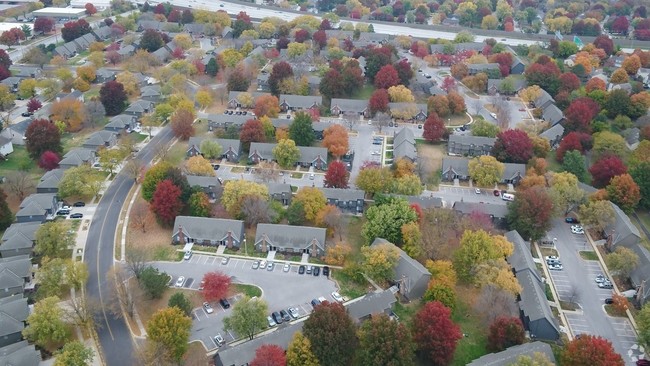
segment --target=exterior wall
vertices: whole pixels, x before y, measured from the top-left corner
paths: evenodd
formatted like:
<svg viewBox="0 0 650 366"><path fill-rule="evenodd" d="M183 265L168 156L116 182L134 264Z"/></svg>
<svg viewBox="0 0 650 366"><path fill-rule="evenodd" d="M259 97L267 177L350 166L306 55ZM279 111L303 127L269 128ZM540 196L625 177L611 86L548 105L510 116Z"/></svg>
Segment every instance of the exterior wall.
<svg viewBox="0 0 650 366"><path fill-rule="evenodd" d="M4 156L8 155L14 151L13 146L11 142L9 142L4 145L0 147L0 154L2 154Z"/></svg>
<svg viewBox="0 0 650 366"><path fill-rule="evenodd" d="M1 337L0 338L0 347L4 347L21 341L22 340L22 336L21 332L16 332L18 333L14 333Z"/></svg>

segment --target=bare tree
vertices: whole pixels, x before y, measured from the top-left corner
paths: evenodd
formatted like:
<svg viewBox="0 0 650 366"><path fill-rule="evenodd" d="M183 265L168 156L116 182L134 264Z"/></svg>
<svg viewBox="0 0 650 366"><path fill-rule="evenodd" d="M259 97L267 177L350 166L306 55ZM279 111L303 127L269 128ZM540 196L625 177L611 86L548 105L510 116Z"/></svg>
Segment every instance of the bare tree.
<svg viewBox="0 0 650 366"><path fill-rule="evenodd" d="M149 225L152 221L152 216L147 204L141 201L137 201L133 206L129 215L129 219L132 226L139 229L145 234Z"/></svg>
<svg viewBox="0 0 650 366"><path fill-rule="evenodd" d="M494 106L496 111L498 125L503 131L509 128L511 120L511 116L510 109L505 97L495 98Z"/></svg>
<svg viewBox="0 0 650 366"><path fill-rule="evenodd" d="M89 101L84 104L85 114L84 125L91 127L95 127L97 121L103 120L106 115L105 109L103 105L99 100L94 99Z"/></svg>
<svg viewBox="0 0 650 366"><path fill-rule="evenodd" d="M335 206L335 209L328 211L322 218L324 226L325 225L334 232L338 233L339 241L342 241L342 231L343 225L342 214L339 208Z"/></svg>
<svg viewBox="0 0 650 366"><path fill-rule="evenodd" d="M129 274L127 270L120 266L116 265L111 268L108 273L108 280L111 296L109 304L110 311L117 317L122 316L124 310L132 318L134 314L136 298L139 298L139 290L137 286L130 287L128 282Z"/></svg>
<svg viewBox="0 0 650 366"><path fill-rule="evenodd" d="M383 128L388 126L392 119L391 118L389 114L382 112L378 112L373 119L373 124L378 128L378 132L381 133Z"/></svg>
<svg viewBox="0 0 650 366"><path fill-rule="evenodd" d="M167 348L161 344L147 339L142 346L136 347L133 356L134 360L133 364L148 366L171 366L176 365L179 363L174 363L169 356Z"/></svg>
<svg viewBox="0 0 650 366"><path fill-rule="evenodd" d="M169 150L167 146L163 144L161 144L156 147L155 152L155 159L163 161L167 160L168 156Z"/></svg>
<svg viewBox="0 0 650 366"><path fill-rule="evenodd" d="M483 108L483 103L480 98L476 98L478 99L472 99L472 100L471 104L475 115L479 115L481 111Z"/></svg>
<svg viewBox="0 0 650 366"><path fill-rule="evenodd" d="M261 161L255 169L255 174L257 178L261 181L265 183L273 182L277 182L279 178L279 171L276 164L271 162L265 161Z"/></svg>
<svg viewBox="0 0 650 366"><path fill-rule="evenodd" d="M133 138L131 134L127 134L129 135L124 136L119 139L119 145L118 145L122 152L125 157L127 157L132 153L137 151L136 146L137 142L134 137Z"/></svg>
<svg viewBox="0 0 650 366"><path fill-rule="evenodd" d="M29 194L33 191L35 187L34 182L30 178L28 172L21 170L14 172L9 174L5 183L7 186L9 191L18 197L19 201L21 201Z"/></svg>
<svg viewBox="0 0 650 366"><path fill-rule="evenodd" d="M487 325L491 324L496 318L501 316L512 317L517 315L517 306L515 297L510 293L493 285L489 284L482 287L481 292L474 306L474 308L481 318L484 324Z"/></svg>
<svg viewBox="0 0 650 366"><path fill-rule="evenodd" d="M146 267L147 263L150 259L149 251L144 248L133 245L126 246L126 266L129 271L138 279L139 279L142 272Z"/></svg>
<svg viewBox="0 0 650 366"><path fill-rule="evenodd" d="M342 118L344 123L349 129L351 131L353 130L354 126L358 124L360 120L360 116L357 113L353 112L348 112L344 114Z"/></svg>
<svg viewBox="0 0 650 366"><path fill-rule="evenodd" d="M100 327L101 323L96 322L96 317L101 308L98 302L94 299L89 297L82 291L76 293L76 296L67 301L64 310L66 320L71 323L77 326L89 329L96 327Z"/></svg>
<svg viewBox="0 0 650 366"><path fill-rule="evenodd" d="M579 287L575 286L571 286L569 290L568 295L569 302L574 303L579 301L581 296L581 291Z"/></svg>
<svg viewBox="0 0 650 366"><path fill-rule="evenodd" d="M268 201L256 195L246 196L242 201L241 210L245 218L244 220L247 225L252 226L262 223L268 223L272 221L275 216L275 212L270 207Z"/></svg>
<svg viewBox="0 0 650 366"><path fill-rule="evenodd" d="M143 172L144 168L144 165L142 161L138 159L132 159L127 162L127 163L124 168L124 170L130 178L131 177L137 183L139 178Z"/></svg>

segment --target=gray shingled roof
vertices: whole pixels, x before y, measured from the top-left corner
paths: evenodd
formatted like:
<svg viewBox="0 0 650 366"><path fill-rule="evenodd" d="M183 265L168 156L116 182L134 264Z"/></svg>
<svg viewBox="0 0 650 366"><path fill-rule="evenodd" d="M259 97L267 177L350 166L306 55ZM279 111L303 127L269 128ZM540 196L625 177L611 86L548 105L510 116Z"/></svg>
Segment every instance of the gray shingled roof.
<svg viewBox="0 0 650 366"><path fill-rule="evenodd" d="M124 129L127 125L132 127L136 122L135 116L123 114L121 114L110 118L109 123L105 124L105 128Z"/></svg>
<svg viewBox="0 0 650 366"><path fill-rule="evenodd" d="M269 160L273 159L273 155L272 150L278 144L274 143L266 143L252 142L249 149L249 157L256 153L264 159Z"/></svg>
<svg viewBox="0 0 650 366"><path fill-rule="evenodd" d="M304 109L312 107L314 105L318 105L322 104L322 96L308 96L298 95L280 94L279 100L279 104L287 103L290 107L295 108L300 108Z"/></svg>
<svg viewBox="0 0 650 366"><path fill-rule="evenodd" d="M541 94L540 95L534 102L535 106L538 108L543 108L551 104L555 104L555 101L548 92L544 91L546 90L541 90Z"/></svg>
<svg viewBox="0 0 650 366"><path fill-rule="evenodd" d="M177 216L174 223L174 227L172 232L172 236L177 234L181 225L186 236L193 238L202 239L207 239L219 241L227 237L229 232L231 232L235 238L243 238L244 232L244 223L240 220L234 220L185 216Z"/></svg>
<svg viewBox="0 0 650 366"><path fill-rule="evenodd" d="M470 214L473 212L478 212L486 214L491 216L495 218L502 219L506 217L508 210L506 205L501 204L481 203L458 201L454 203L453 209L463 214Z"/></svg>
<svg viewBox="0 0 650 366"><path fill-rule="evenodd" d="M412 129L403 127L401 130L396 133L393 142L393 156L395 160L402 158L408 158L414 161L417 159L417 152L414 135Z"/></svg>
<svg viewBox="0 0 650 366"><path fill-rule="evenodd" d="M644 247L640 244L635 244L631 248L638 257L638 263L637 265L630 274L630 278L634 286L639 286L646 282L650 279L650 252ZM647 300L650 295L650 289L648 286L644 286L645 290L638 295L640 299Z"/></svg>
<svg viewBox="0 0 650 366"><path fill-rule="evenodd" d="M521 299L520 304L521 309L531 322L542 319L545 319L554 327L558 334L560 333L558 325L548 303L542 284L532 272L527 270L525 270L516 274L516 278L522 288L522 292L519 294Z"/></svg>
<svg viewBox="0 0 650 366"><path fill-rule="evenodd" d="M25 198L21 203L19 207L20 209L16 214L16 216L33 216L42 215L46 214L46 210L52 208L53 200L56 194L52 193L35 193Z"/></svg>
<svg viewBox="0 0 650 366"><path fill-rule="evenodd" d="M18 256L6 258L0 258L0 274L6 271L20 278L23 283L23 278L27 278L31 276L31 270L32 266L30 257L27 254L22 256ZM5 288L4 287L0 281L0 288Z"/></svg>
<svg viewBox="0 0 650 366"><path fill-rule="evenodd" d="M29 345L27 341L23 341L0 348L0 366L37 366L40 364L41 360L40 352L35 349L34 345Z"/></svg>
<svg viewBox="0 0 650 366"><path fill-rule="evenodd" d="M469 160L462 158L453 158L443 157L442 166L442 172L445 173L451 169L454 172L458 175L465 176L469 176L468 167Z"/></svg>
<svg viewBox="0 0 650 366"><path fill-rule="evenodd" d="M269 195L272 195L285 193L292 194L292 192L291 185L282 183L267 183L266 185L268 189Z"/></svg>
<svg viewBox="0 0 650 366"><path fill-rule="evenodd" d="M543 342L537 341L535 342L527 343L510 347L501 352L488 354L481 357L471 362L466 366L509 366L515 364L520 356L528 356L532 358L536 353L544 354L554 365L556 361L550 345Z"/></svg>
<svg viewBox="0 0 650 366"><path fill-rule="evenodd" d="M0 244L0 250L18 249L31 248L35 239L35 234L42 223L36 222L29 222L25 223L14 223L8 227L2 236Z"/></svg>
<svg viewBox="0 0 650 366"><path fill-rule="evenodd" d="M453 134L449 136L449 142L465 145L470 145L472 144L476 146L489 145L493 146L496 139L488 137L467 135L459 135Z"/></svg>
<svg viewBox="0 0 650 366"><path fill-rule="evenodd" d="M612 245L616 246L620 240L627 238L629 235L636 236L640 241L641 235L637 228L631 221L628 215L623 212L616 204L610 202L614 210L615 215L615 219L613 224L610 225L604 230L608 233L614 233L614 236L612 240Z"/></svg>
<svg viewBox="0 0 650 366"><path fill-rule="evenodd" d="M553 141L557 139L562 137L564 133L564 128L561 124L557 124L539 134L539 137L541 137L549 141Z"/></svg>
<svg viewBox="0 0 650 366"><path fill-rule="evenodd" d="M24 323L29 315L30 311L27 302L27 298L23 298L21 294L4 298L0 298L0 337L15 333L21 332L24 328Z"/></svg>
<svg viewBox="0 0 650 366"><path fill-rule="evenodd" d="M323 161L327 162L327 155L328 157L327 149L322 147L312 147L298 146L300 152L300 156L297 162L301 163L310 164L316 160L320 157Z"/></svg>
<svg viewBox="0 0 650 366"><path fill-rule="evenodd" d="M562 112L557 106L553 104L554 105L550 105L543 110L542 116L544 120L554 125L560 122L564 117L563 113Z"/></svg>
<svg viewBox="0 0 650 366"><path fill-rule="evenodd" d="M347 99L341 98L332 98L331 103L331 108L337 107L341 110L345 112L356 112L360 113L365 111L368 107L368 100Z"/></svg>
<svg viewBox="0 0 650 366"><path fill-rule="evenodd" d="M424 293L426 291L431 274L421 263L411 257L401 249L383 238L376 238L370 246L375 246L384 244L392 246L398 250L400 257L395 268L395 281L406 280L407 289L401 292L403 296L407 297L411 300L421 297Z"/></svg>
<svg viewBox="0 0 650 366"><path fill-rule="evenodd" d="M58 168L47 172L42 176L38 185L37 184L37 189L51 189L58 188L59 183L64 173L64 169Z"/></svg>
<svg viewBox="0 0 650 366"><path fill-rule="evenodd" d="M362 201L365 197L365 193L363 190L351 189L329 188L319 188L324 194L327 199L334 199L344 201L355 201L361 199Z"/></svg>
<svg viewBox="0 0 650 366"><path fill-rule="evenodd" d="M514 270L515 274L525 270L530 270L541 282L541 278L538 272L537 267L530 252L530 244L525 241L517 231L513 230L506 233L505 235L509 242L513 243L513 252L509 258L508 256L508 262Z"/></svg>
<svg viewBox="0 0 650 366"><path fill-rule="evenodd" d="M312 240L316 239L317 243L321 250L325 249L326 229L322 228L309 227L305 226L295 226L275 224L257 224L255 243L259 243L265 237L270 245L286 248L291 248L295 250L300 250L310 248L312 244Z"/></svg>
<svg viewBox="0 0 650 366"><path fill-rule="evenodd" d="M150 86L146 86L142 87L141 92L141 98L148 97L157 97L161 96L161 86L159 85L148 85Z"/></svg>
<svg viewBox="0 0 650 366"><path fill-rule="evenodd" d="M86 148L74 148L64 155L63 159L59 163L59 165L69 165L78 166L82 164L90 161L94 159L95 153L94 151Z"/></svg>
<svg viewBox="0 0 650 366"><path fill-rule="evenodd" d="M188 141L188 149L193 146L200 152L200 146L203 141L207 139L215 142L220 145L222 149L222 154L231 149L236 152L240 152L240 144L241 144L240 140L234 139L218 139L214 138L194 137L190 137Z"/></svg>
<svg viewBox="0 0 650 366"><path fill-rule="evenodd" d="M187 180L190 187L197 186L204 188L215 187L220 185L216 177L206 176L190 175L186 175Z"/></svg>
<svg viewBox="0 0 650 366"><path fill-rule="evenodd" d="M385 290L380 292L370 293L359 299L349 303L346 306L347 311L351 318L355 320L359 320L370 315L384 313L387 309L391 309L393 304L397 302L394 294L389 290Z"/></svg>

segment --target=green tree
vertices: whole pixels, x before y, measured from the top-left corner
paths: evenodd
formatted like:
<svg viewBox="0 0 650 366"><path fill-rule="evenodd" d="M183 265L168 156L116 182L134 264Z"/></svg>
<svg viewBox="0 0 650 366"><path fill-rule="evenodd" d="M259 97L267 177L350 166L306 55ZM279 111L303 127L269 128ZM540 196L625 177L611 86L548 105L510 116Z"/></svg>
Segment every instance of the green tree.
<svg viewBox="0 0 650 366"><path fill-rule="evenodd" d="M566 152L562 163L562 169L566 172L570 173L576 176L579 181L583 182L587 179L587 174L586 163L585 158L580 151L575 150L571 150Z"/></svg>
<svg viewBox="0 0 650 366"><path fill-rule="evenodd" d="M113 171L122 163L123 159L132 152L121 149L109 149L103 148L98 153L99 157L99 161L103 169L113 175Z"/></svg>
<svg viewBox="0 0 650 366"><path fill-rule="evenodd" d="M484 230L473 231L469 230L464 232L460 242L460 248L453 254L453 264L459 279L472 284L475 279L472 272L480 265L492 260L501 259L512 253L513 249L512 244L510 243L501 236L492 236Z"/></svg>
<svg viewBox="0 0 650 366"><path fill-rule="evenodd" d="M495 124L489 122L481 118L477 118L471 127L472 135L479 136L495 138L500 131L499 127Z"/></svg>
<svg viewBox="0 0 650 366"><path fill-rule="evenodd" d="M296 332L288 346L286 353L287 366L320 366L318 360L311 350L311 342L300 332Z"/></svg>
<svg viewBox="0 0 650 366"><path fill-rule="evenodd" d="M58 190L58 196L64 198L76 196L87 197L92 197L98 194L105 178L101 173L87 164L84 164L80 166L66 169L59 183Z"/></svg>
<svg viewBox="0 0 650 366"><path fill-rule="evenodd" d="M47 256L53 258L60 258L69 256L68 250L74 245L74 237L68 232L70 229L70 224L65 221L52 221L44 224L39 227L36 232L35 237L36 244L34 250L38 254L42 256Z"/></svg>
<svg viewBox="0 0 650 366"><path fill-rule="evenodd" d="M23 336L28 340L42 347L45 347L52 342L61 342L67 339L68 335L68 327L63 319L63 311L58 305L60 301L58 297L48 297L37 302L34 306L33 312L28 316L27 321L28 326L22 332Z"/></svg>
<svg viewBox="0 0 650 366"><path fill-rule="evenodd" d="M628 248L622 247L617 247L615 251L611 253L606 256L605 261L609 270L613 272L617 275L624 279L628 277L633 269L638 265L639 259L636 253L632 250Z"/></svg>
<svg viewBox="0 0 650 366"><path fill-rule="evenodd" d="M209 75L213 77L215 77L217 74L219 70L219 66L214 57L212 57L208 62L206 66L205 72Z"/></svg>
<svg viewBox="0 0 650 366"><path fill-rule="evenodd" d="M94 356L94 352L91 348L84 346L84 344L78 341L72 341L65 344L61 350L56 352L56 356L54 366L85 366L91 364Z"/></svg>
<svg viewBox="0 0 650 366"><path fill-rule="evenodd" d="M362 234L367 244L370 243L376 238L380 237L399 245L403 243L402 233L401 230L402 226L408 223L418 221L417 213L412 209L406 200L402 199L393 199L385 204L377 205L370 207L366 213L367 220L362 229Z"/></svg>
<svg viewBox="0 0 650 366"><path fill-rule="evenodd" d="M370 194L385 193L393 186L393 175L389 168L371 167L366 168L362 168L356 178L355 185L360 189Z"/></svg>
<svg viewBox="0 0 650 366"><path fill-rule="evenodd" d="M279 141L272 151L273 155L275 159L282 168L287 169L292 168L296 163L300 157L300 151L293 140L289 139L284 139Z"/></svg>
<svg viewBox="0 0 650 366"><path fill-rule="evenodd" d="M305 219L311 222L315 222L318 214L327 204L327 200L322 190L314 187L302 187L295 196L294 201L302 204L303 206L304 215Z"/></svg>
<svg viewBox="0 0 650 366"><path fill-rule="evenodd" d="M297 146L311 146L315 139L314 131L312 125L312 120L310 115L304 112L298 112L295 116L294 120L289 127L289 134L290 138L294 141Z"/></svg>
<svg viewBox="0 0 650 366"><path fill-rule="evenodd" d="M189 201L190 215L198 217L209 217L211 212L211 206L208 195L205 192L199 191L193 193L190 197Z"/></svg>
<svg viewBox="0 0 650 366"><path fill-rule="evenodd" d="M638 313L636 318L636 322L638 326L638 340L640 344L646 347L650 347L650 302L646 302L639 313Z"/></svg>
<svg viewBox="0 0 650 366"><path fill-rule="evenodd" d="M66 282L69 286L77 291L81 291L82 288L86 285L89 273L86 263L75 261L68 259L65 265L65 274Z"/></svg>
<svg viewBox="0 0 650 366"><path fill-rule="evenodd" d="M361 365L381 365L404 366L410 366L415 364L415 345L412 339L409 331L403 323L394 321L384 314L377 316L373 316L370 320L363 322L358 332L359 342L359 348L357 351L357 359Z"/></svg>
<svg viewBox="0 0 650 366"><path fill-rule="evenodd" d="M39 286L37 292L37 298L41 299L53 296L60 296L63 292L65 284L65 260L60 258L55 258L51 259L47 257L44 257L41 262L41 266L37 269L37 275L39 282Z"/></svg>
<svg viewBox="0 0 650 366"><path fill-rule="evenodd" d="M391 192L396 194L412 196L417 196L421 194L423 189L420 177L414 174L410 174L394 179Z"/></svg>
<svg viewBox="0 0 650 366"><path fill-rule="evenodd" d="M0 230L4 230L8 228L12 224L14 220L14 216L11 210L8 205L7 200L6 201L7 195L1 187L0 190ZM23 187L18 190L23 191Z"/></svg>
<svg viewBox="0 0 650 366"><path fill-rule="evenodd" d="M35 95L35 91L36 85L37 83L35 79L24 79L19 83L18 88L18 94L21 98L25 99L29 99Z"/></svg>
<svg viewBox="0 0 650 366"><path fill-rule="evenodd" d="M494 156L482 155L482 156L476 157L470 160L468 164L468 171L471 178L475 181L478 186L485 187L490 187L500 182L506 165L496 160Z"/></svg>
<svg viewBox="0 0 650 366"><path fill-rule="evenodd" d="M601 200L593 201L589 200L586 204L580 205L579 214L580 219L585 226L593 228L598 231L602 231L606 227L614 222L615 214L613 207L609 201Z"/></svg>
<svg viewBox="0 0 650 366"><path fill-rule="evenodd" d="M253 195L258 196L264 199L268 199L269 195L267 186L253 182L244 180L230 180L225 183L223 192L221 202L225 209L234 217L238 215L241 211L241 205L244 197Z"/></svg>
<svg viewBox="0 0 650 366"><path fill-rule="evenodd" d="M139 279L139 283L141 287L147 296L152 299L157 299L161 298L164 293L167 289L167 285L169 281L169 276L165 273L160 273L157 268L151 266L147 266L142 272Z"/></svg>
<svg viewBox="0 0 650 366"><path fill-rule="evenodd" d="M179 362L189 347L188 345L192 320L183 314L182 310L175 307L161 309L154 313L146 325L148 339L161 346L168 354L170 358L177 362Z"/></svg>
<svg viewBox="0 0 650 366"><path fill-rule="evenodd" d="M171 116L174 113L175 109L170 104L166 103L160 103L155 107L154 114L154 119L160 124L165 123Z"/></svg>
<svg viewBox="0 0 650 366"><path fill-rule="evenodd" d="M576 176L571 173L565 172L559 173L552 173L550 179L550 186L549 193L553 201L553 206L560 214L565 215L584 201L585 197L585 193L578 185L578 180Z"/></svg>
<svg viewBox="0 0 650 366"><path fill-rule="evenodd" d="M367 275L376 280L379 281L394 279L395 267L399 259L399 251L393 244L380 244L379 245L369 246L365 246L361 248L361 253L363 258L362 263L363 270Z"/></svg>
<svg viewBox="0 0 650 366"><path fill-rule="evenodd" d="M438 301L453 311L455 309L457 300L456 295L454 288L449 287L443 284L438 283L430 284L427 290L424 295L423 299L427 302Z"/></svg>
<svg viewBox="0 0 650 366"><path fill-rule="evenodd" d="M298 201L293 200L290 205L287 209L286 213L286 217L289 225L295 225L299 226L305 224L305 209L303 203Z"/></svg>
<svg viewBox="0 0 650 366"><path fill-rule="evenodd" d="M508 212L506 217L510 230L517 230L525 238L533 240L539 240L544 236L550 227L553 211L553 201L545 188L538 186L534 186L518 193L515 201L508 204Z"/></svg>
<svg viewBox="0 0 650 366"><path fill-rule="evenodd" d="M267 321L268 307L265 301L258 298L251 299L246 296L234 305L231 315L224 317L224 330L232 330L239 335L247 337L251 341L255 334L267 326Z"/></svg>
<svg viewBox="0 0 650 366"><path fill-rule="evenodd" d="M146 172L143 179L142 186L141 190L143 199L149 202L151 202L154 193L159 182L165 179L169 171L172 167L172 165L165 161L161 161L156 164L148 170Z"/></svg>
<svg viewBox="0 0 650 366"><path fill-rule="evenodd" d="M539 352L535 352L532 357L527 355L519 356L516 362L509 365L510 366L555 366L555 363L548 359L548 357L543 353Z"/></svg>
<svg viewBox="0 0 650 366"><path fill-rule="evenodd" d="M337 366L350 364L355 353L357 342L356 331L356 327L343 306L337 302L332 303L326 302L317 306L305 322L303 328L304 335L310 340L312 346L312 350L320 362L320 366Z"/></svg>
<svg viewBox="0 0 650 366"><path fill-rule="evenodd" d="M168 302L168 307L176 307L180 309L188 318L191 314L192 308L192 304L190 300L186 297L184 293L180 292L175 292L170 298Z"/></svg>
<svg viewBox="0 0 650 366"><path fill-rule="evenodd" d="M415 258L419 258L423 253L422 234L420 230L419 224L416 222L409 222L411 223L404 224L401 228L402 235L404 242L402 248L410 257Z"/></svg>
<svg viewBox="0 0 650 366"><path fill-rule="evenodd" d="M201 154L207 159L217 159L221 157L223 152L223 148L214 140L206 139L201 142L200 147Z"/></svg>
<svg viewBox="0 0 650 366"><path fill-rule="evenodd" d="M645 208L650 208L650 162L644 162L631 167L630 174L639 187L641 198L639 205Z"/></svg>
<svg viewBox="0 0 650 366"><path fill-rule="evenodd" d="M621 135L608 131L605 131L594 134L594 143L592 151L593 154L596 159L606 155L614 155L624 160L628 152L625 140Z"/></svg>

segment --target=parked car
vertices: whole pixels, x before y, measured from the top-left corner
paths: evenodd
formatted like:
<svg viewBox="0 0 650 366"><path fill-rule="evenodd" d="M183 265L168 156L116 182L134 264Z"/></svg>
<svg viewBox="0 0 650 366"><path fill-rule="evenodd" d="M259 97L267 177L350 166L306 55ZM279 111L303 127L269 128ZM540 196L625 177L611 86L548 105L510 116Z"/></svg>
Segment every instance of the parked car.
<svg viewBox="0 0 650 366"><path fill-rule="evenodd" d="M290 307L288 310L289 314L295 319L297 319L299 316L299 312L298 308L294 307Z"/></svg>
<svg viewBox="0 0 650 366"><path fill-rule="evenodd" d="M212 314L214 311L212 307L210 306L208 302L204 302L203 304L203 308L204 308L207 314Z"/></svg>
<svg viewBox="0 0 650 366"><path fill-rule="evenodd" d="M606 280L598 284L598 287L604 289L611 289L613 288L613 284L608 280Z"/></svg>
<svg viewBox="0 0 650 366"><path fill-rule="evenodd" d="M494 196L498 197L499 195L500 197L500 191L498 190L494 190L493 192Z"/></svg>
<svg viewBox="0 0 650 366"><path fill-rule="evenodd" d="M331 269L327 266L324 266L322 270L323 277L324 276L329 276L330 270Z"/></svg>
<svg viewBox="0 0 650 366"><path fill-rule="evenodd" d="M267 266L267 271L273 271L274 269L274 262L269 262Z"/></svg>
<svg viewBox="0 0 650 366"><path fill-rule="evenodd" d="M607 280L607 279L604 275L600 274L598 274L597 276L596 274L595 281L597 283L601 283Z"/></svg>
<svg viewBox="0 0 650 366"><path fill-rule="evenodd" d="M183 258L184 260L188 260L190 259L192 255L192 251L186 251Z"/></svg>
<svg viewBox="0 0 650 366"><path fill-rule="evenodd" d="M318 300L320 301L320 303L326 302L324 301L328 301L327 300L325 297L321 296L319 298L318 296Z"/></svg>
<svg viewBox="0 0 650 366"><path fill-rule="evenodd" d="M332 292L331 295L334 300L338 302L343 302L344 300L342 296L337 292Z"/></svg>
<svg viewBox="0 0 650 366"><path fill-rule="evenodd" d="M273 321L274 319L275 323L279 325L283 323L283 319L279 312L278 313L277 311L272 313Z"/></svg>
<svg viewBox="0 0 650 366"><path fill-rule="evenodd" d="M281 310L280 313L281 318L282 316L283 321L287 322L291 321L291 318L288 312L284 310Z"/></svg>
<svg viewBox="0 0 650 366"><path fill-rule="evenodd" d="M565 220L566 223L577 223L575 224L579 223L579 220L577 218L571 217L566 217Z"/></svg>
<svg viewBox="0 0 650 366"><path fill-rule="evenodd" d="M546 256L545 259L547 262L550 261L555 261L559 260L559 257L557 256Z"/></svg>
<svg viewBox="0 0 650 366"><path fill-rule="evenodd" d="M315 276L319 276L320 274L320 267L314 267L313 271L313 275Z"/></svg>
<svg viewBox="0 0 650 366"><path fill-rule="evenodd" d="M229 257L224 257L221 262L222 265L224 265L228 264L229 260Z"/></svg>
<svg viewBox="0 0 650 366"><path fill-rule="evenodd" d="M252 265L252 269L257 269L259 268L260 262L258 261L254 261Z"/></svg>
<svg viewBox="0 0 650 366"><path fill-rule="evenodd" d="M305 267L306 266L303 265L299 266L299 268L298 273L302 275L305 273Z"/></svg>
<svg viewBox="0 0 650 366"><path fill-rule="evenodd" d="M481 194L481 190L478 188L475 189L475 194Z"/></svg>
<svg viewBox="0 0 650 366"><path fill-rule="evenodd" d="M176 287L182 287L185 281L185 277L183 276L179 276L175 284Z"/></svg>
<svg viewBox="0 0 650 366"><path fill-rule="evenodd" d="M83 207L85 206L85 202L81 201L78 201L73 204L73 207Z"/></svg>
<svg viewBox="0 0 650 366"><path fill-rule="evenodd" d="M307 266L306 269L306 274L311 274L312 272L312 266Z"/></svg>
<svg viewBox="0 0 650 366"><path fill-rule="evenodd" d="M605 300L605 304L613 304L613 299L611 298L606 298Z"/></svg>
<svg viewBox="0 0 650 366"><path fill-rule="evenodd" d="M573 225L571 228L571 232L574 234L584 234L584 228L582 226L578 225Z"/></svg>
<svg viewBox="0 0 650 366"><path fill-rule="evenodd" d="M56 215L61 216L66 216L70 214L70 211L69 210L61 209L56 212Z"/></svg>
<svg viewBox="0 0 650 366"><path fill-rule="evenodd" d="M549 269L552 270L562 270L563 268L564 267L560 264L556 263L549 265Z"/></svg>
<svg viewBox="0 0 650 366"><path fill-rule="evenodd" d="M224 338L218 333L214 338L215 343L218 347L224 344L225 342Z"/></svg>
<svg viewBox="0 0 650 366"><path fill-rule="evenodd" d="M230 308L230 304L228 300L224 298L225 299L220 299L219 301L221 305L224 309L226 309Z"/></svg>
<svg viewBox="0 0 650 366"><path fill-rule="evenodd" d="M312 307L316 307L316 306L321 304L321 302L317 299L312 299L311 302Z"/></svg>
<svg viewBox="0 0 650 366"><path fill-rule="evenodd" d="M83 218L83 214L81 213L74 213L70 215L69 218L74 219L79 219Z"/></svg>
<svg viewBox="0 0 650 366"><path fill-rule="evenodd" d="M268 316L267 319L268 325L271 329L271 327L275 327L277 324L273 318L274 317Z"/></svg>
<svg viewBox="0 0 650 366"><path fill-rule="evenodd" d="M259 269L265 269L267 265L267 261L265 260L261 260L259 264Z"/></svg>
<svg viewBox="0 0 650 366"><path fill-rule="evenodd" d="M29 117L33 115L33 113L29 112L24 112L20 115L24 117Z"/></svg>
<svg viewBox="0 0 650 366"><path fill-rule="evenodd" d="M287 263L283 266L283 272L289 272L290 270L290 265L291 264Z"/></svg>

